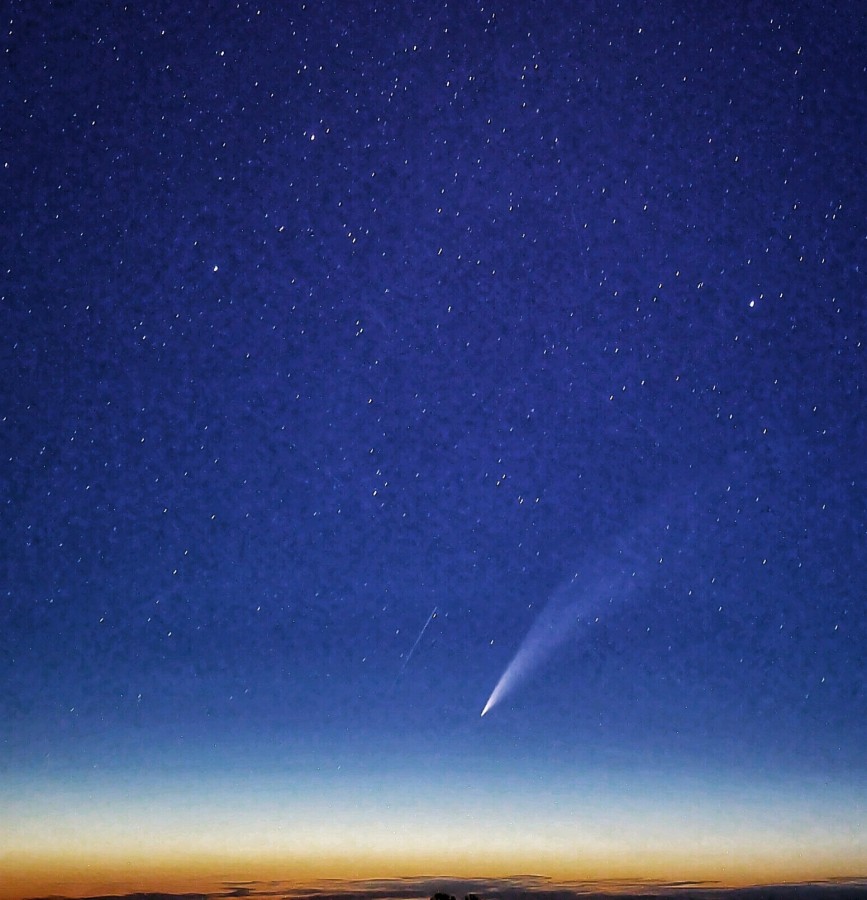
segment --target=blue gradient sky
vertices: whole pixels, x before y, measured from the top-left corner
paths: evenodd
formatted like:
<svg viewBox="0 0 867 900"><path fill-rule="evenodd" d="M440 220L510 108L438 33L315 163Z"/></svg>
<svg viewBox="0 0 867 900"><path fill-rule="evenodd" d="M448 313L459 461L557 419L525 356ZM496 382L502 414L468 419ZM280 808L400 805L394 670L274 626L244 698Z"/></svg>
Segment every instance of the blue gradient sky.
<svg viewBox="0 0 867 900"><path fill-rule="evenodd" d="M0 874L7 897L189 887L201 879L301 879L533 873L558 879L699 878L726 883L862 875L867 871L867 696L865 692L865 209L863 12L854 4L670 13L649 4L391 4L353 13L342 3L284 5L10 6L3 32L2 213L2 592L0 616ZM559 637L484 719L479 712L535 623L552 621Z"/></svg>

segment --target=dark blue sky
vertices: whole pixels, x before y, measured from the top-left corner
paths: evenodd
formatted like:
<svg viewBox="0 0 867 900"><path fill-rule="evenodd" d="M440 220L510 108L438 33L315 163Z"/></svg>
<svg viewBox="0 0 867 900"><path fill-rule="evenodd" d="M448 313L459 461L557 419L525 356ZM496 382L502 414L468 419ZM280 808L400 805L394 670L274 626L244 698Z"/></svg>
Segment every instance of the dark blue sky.
<svg viewBox="0 0 867 900"><path fill-rule="evenodd" d="M245 773L228 806L295 772L316 822L367 797L378 821L388 822L393 801L376 806L377 785L423 804L475 783L480 810L534 809L541 836L558 786L590 780L633 829L615 848L649 847L624 784L666 809L723 795L688 831L710 845L737 834L739 796L763 797L762 810L796 809L795 821L835 821L813 875L867 866L865 547L865 130L867 22L858 4L771 4L677 12L655 4L309 4L10 4L3 18L0 144L3 573L0 615L0 755L13 875L33 853L67 846L44 830L66 810L108 827L95 797L132 805L181 776L193 793L226 771ZM560 644L483 720L484 703L550 598L567 607ZM754 872L782 872L815 837L757 831ZM564 844L539 869L582 877L564 861L596 845L563 811ZM382 875L411 871L420 831L379 843ZM69 789L89 796L20 821L16 812ZM492 873L512 845L500 833L477 851ZM279 815L263 842L280 848ZM599 872L623 873L602 849Z"/></svg>

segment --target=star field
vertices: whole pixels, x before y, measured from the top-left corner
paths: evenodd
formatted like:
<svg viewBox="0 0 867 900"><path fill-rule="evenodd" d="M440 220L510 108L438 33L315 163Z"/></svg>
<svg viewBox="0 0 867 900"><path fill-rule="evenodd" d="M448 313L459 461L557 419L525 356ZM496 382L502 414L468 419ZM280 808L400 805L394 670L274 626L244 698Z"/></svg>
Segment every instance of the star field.
<svg viewBox="0 0 867 900"><path fill-rule="evenodd" d="M187 888L200 882L449 875L472 878L531 872L561 880L695 879L734 884L860 876L866 871L865 460L865 15L856 3L665 9L646 3L325 3L8 4L2 16L0 150L0 501L0 883L0 898ZM524 640L553 621L556 635L485 718L478 715Z"/></svg>

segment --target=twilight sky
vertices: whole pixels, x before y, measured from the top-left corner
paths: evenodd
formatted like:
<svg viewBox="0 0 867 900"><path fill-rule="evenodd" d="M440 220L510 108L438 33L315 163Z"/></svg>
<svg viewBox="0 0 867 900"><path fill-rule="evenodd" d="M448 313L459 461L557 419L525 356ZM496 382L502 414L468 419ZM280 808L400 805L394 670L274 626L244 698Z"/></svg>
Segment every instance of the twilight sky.
<svg viewBox="0 0 867 900"><path fill-rule="evenodd" d="M731 883L867 875L867 575L867 427L864 416L867 237L867 17L860 3L702 4L684 13L667 4L538 2L47 3L7 2L0 37L0 501L0 897L186 887L198 880L540 875L556 879L687 878Z"/></svg>

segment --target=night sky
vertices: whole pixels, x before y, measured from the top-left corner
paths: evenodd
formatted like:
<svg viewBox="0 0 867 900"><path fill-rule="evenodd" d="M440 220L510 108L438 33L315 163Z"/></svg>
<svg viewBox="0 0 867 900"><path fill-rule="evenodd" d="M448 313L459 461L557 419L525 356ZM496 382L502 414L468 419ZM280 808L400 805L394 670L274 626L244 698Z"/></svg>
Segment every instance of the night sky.
<svg viewBox="0 0 867 900"><path fill-rule="evenodd" d="M52 3L3 3L0 96L0 897L180 889L233 880L539 875L555 880L694 879L730 884L867 876L867 431L863 393L867 384L867 14L861 3L520 2ZM485 715L479 715L506 671L505 686Z"/></svg>

